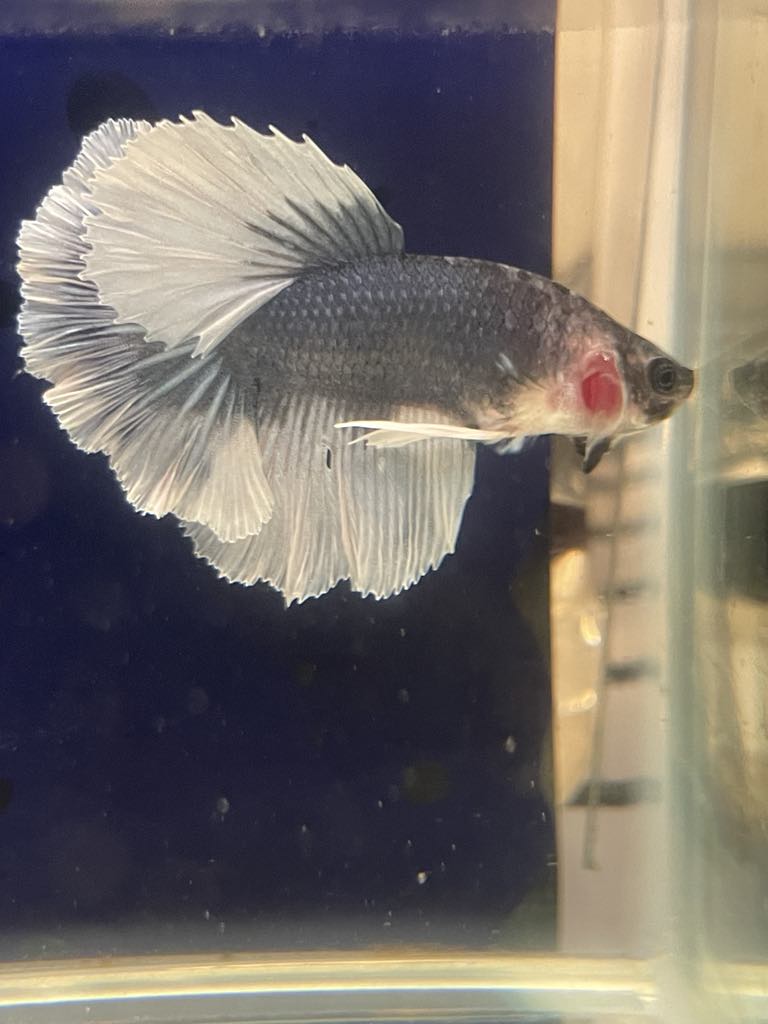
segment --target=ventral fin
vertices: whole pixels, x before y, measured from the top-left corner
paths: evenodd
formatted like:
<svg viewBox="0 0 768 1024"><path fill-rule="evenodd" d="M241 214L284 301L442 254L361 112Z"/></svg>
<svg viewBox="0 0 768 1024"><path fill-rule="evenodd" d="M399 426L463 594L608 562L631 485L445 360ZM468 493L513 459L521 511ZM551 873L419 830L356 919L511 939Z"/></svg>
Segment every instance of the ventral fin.
<svg viewBox="0 0 768 1024"><path fill-rule="evenodd" d="M257 535L226 544L209 529L193 523L184 524L197 552L228 579L250 584L263 579L282 592L287 603L321 595L341 579L349 579L353 590L383 598L409 587L453 550L466 501L473 487L474 451L470 445L443 438L427 438L422 444L396 448L378 448L350 444L334 424L344 421L349 410L322 399L293 399L283 404L259 429L265 470L275 493L273 516Z"/></svg>
<svg viewBox="0 0 768 1024"><path fill-rule="evenodd" d="M402 229L386 214L373 194L349 167L336 165L308 138L296 143L273 129L262 135L236 119L225 127L199 111L190 119L162 122L132 139L118 159L97 170L90 183L89 210L85 218L86 257L83 277L97 285L101 301L116 311L116 322L140 324L148 339L173 347L195 340L194 355L209 353L236 326L307 270L403 251Z"/></svg>
<svg viewBox="0 0 768 1024"><path fill-rule="evenodd" d="M353 445L363 443L377 448L400 447L420 441L438 438L493 444L508 441L510 436L502 432L468 427L458 424L434 422L410 422L398 420L354 420L335 424L336 429L358 428L367 429L367 433L355 437L348 442Z"/></svg>

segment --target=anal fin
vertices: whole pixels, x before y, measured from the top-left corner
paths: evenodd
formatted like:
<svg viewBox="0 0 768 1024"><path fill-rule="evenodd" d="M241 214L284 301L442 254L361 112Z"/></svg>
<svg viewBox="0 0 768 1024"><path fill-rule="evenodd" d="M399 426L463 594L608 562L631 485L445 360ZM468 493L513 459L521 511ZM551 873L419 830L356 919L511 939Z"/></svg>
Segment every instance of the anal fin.
<svg viewBox="0 0 768 1024"><path fill-rule="evenodd" d="M353 590L383 598L408 587L453 550L466 501L472 489L475 457L472 446L444 438L428 438L418 445L384 448L348 444L344 432L334 429L348 411L320 398L292 399L258 428L265 470L275 494L273 517L256 535L226 544L209 529L190 522L184 525L197 553L229 579L249 584L263 579L281 591L288 603L323 594L341 579L349 579Z"/></svg>

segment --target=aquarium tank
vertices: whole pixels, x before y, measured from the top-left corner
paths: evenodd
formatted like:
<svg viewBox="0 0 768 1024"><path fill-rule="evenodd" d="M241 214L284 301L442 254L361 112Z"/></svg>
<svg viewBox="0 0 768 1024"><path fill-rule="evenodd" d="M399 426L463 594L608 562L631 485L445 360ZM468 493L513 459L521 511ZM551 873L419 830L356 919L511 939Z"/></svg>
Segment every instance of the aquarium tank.
<svg viewBox="0 0 768 1024"><path fill-rule="evenodd" d="M39 0L6 0L0 11L0 829L0 1022L427 1021L713 1024L768 1021L768 11L759 0L389 0ZM247 546L273 513L237 533L206 535L169 468L151 475L204 395L205 444L189 444L186 468L203 476L231 416L267 408L270 378L244 341L236 367L217 345L242 323L279 325L321 306L334 325L308 359L316 382L334 357L333 382L395 380L434 399L452 336L466 339L448 379L459 390L475 381L480 338L502 300L486 287L490 264L516 268L513 288L568 304L573 291L610 316L622 352L639 334L694 374L673 416L649 411L625 376L613 391L599 372L583 400L637 402L623 439L563 427L551 402L522 447L479 413L459 427L449 414L375 403L354 405L344 390L315 437L316 409L284 413L296 442L261 442L268 482L233 456L214 474L213 501L247 490L238 514L248 523L267 495L301 494L279 543ZM357 254L423 277L344 277L344 287L373 305L365 330L338 295L302 306L293 282L310 249L321 272ZM386 468L361 492L373 523L386 516L395 470L411 475L369 548L342 485L370 453ZM496 367L533 409L570 364L528 365L523 347ZM172 131L148 180L132 157L182 118L203 128ZM264 290L262 307L228 275L196 284L215 256ZM305 436L316 440L318 488L296 492ZM141 411L177 389L176 413L142 436ZM139 322L152 355L133 376L120 377ZM281 382L300 373L276 343L259 350ZM69 172L86 138L111 119L90 167ZM110 435L120 410L137 412L118 442L134 445L128 469ZM371 432L356 446L331 440L341 418ZM334 535L351 564L318 577ZM257 257L238 248L240 222L260 239ZM440 319L459 279L463 317ZM395 326L380 313L391 286L400 300ZM441 258L439 266L400 257L400 224L407 253ZM116 354L100 348L105 305ZM254 436L238 434L236 452L260 453ZM204 118L246 127L208 132ZM134 279L156 306L133 300ZM532 309L521 298L506 326ZM414 338L433 340L425 363ZM238 175L261 174L253 194Z"/></svg>

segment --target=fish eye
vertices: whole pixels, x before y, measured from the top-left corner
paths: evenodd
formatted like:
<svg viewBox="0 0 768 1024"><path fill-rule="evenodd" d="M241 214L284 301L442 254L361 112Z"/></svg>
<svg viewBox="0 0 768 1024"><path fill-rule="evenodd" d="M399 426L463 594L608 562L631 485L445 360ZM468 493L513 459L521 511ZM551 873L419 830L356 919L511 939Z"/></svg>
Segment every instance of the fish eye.
<svg viewBox="0 0 768 1024"><path fill-rule="evenodd" d="M673 361L667 358L656 358L649 365L648 371L651 387L656 393L663 394L668 394L674 391L678 382L677 366Z"/></svg>

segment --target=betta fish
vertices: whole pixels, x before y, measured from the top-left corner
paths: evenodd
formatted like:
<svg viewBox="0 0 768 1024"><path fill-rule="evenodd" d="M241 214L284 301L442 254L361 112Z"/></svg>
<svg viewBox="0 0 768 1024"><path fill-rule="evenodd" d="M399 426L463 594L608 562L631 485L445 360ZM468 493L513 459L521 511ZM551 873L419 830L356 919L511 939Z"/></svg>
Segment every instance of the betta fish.
<svg viewBox="0 0 768 1024"><path fill-rule="evenodd" d="M76 159L19 234L23 356L28 372L51 383L44 397L73 441L84 451L105 453L130 503L144 514L176 516L197 553L231 582L267 581L290 602L321 595L346 578L354 590L383 599L412 585L454 549L465 504L472 490L477 443L509 451L534 435L563 434L581 442L588 470L615 439L666 418L692 390L692 372L582 298L549 279L513 267L475 259L405 254L402 231L350 167L335 164L306 136L295 142L272 128L262 135L236 119L224 127L200 112L177 123L109 120L86 138Z"/></svg>

